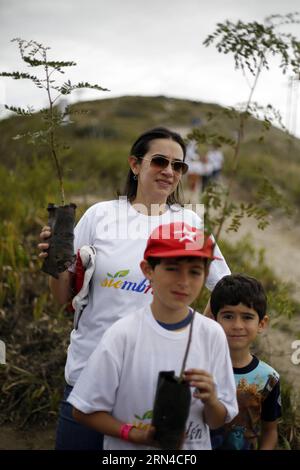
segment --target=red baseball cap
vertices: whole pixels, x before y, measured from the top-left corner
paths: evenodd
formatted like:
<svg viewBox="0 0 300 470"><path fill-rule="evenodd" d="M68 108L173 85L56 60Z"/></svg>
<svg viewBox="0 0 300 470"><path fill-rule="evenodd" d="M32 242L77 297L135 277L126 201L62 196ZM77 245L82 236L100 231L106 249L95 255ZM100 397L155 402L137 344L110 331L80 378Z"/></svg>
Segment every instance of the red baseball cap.
<svg viewBox="0 0 300 470"><path fill-rule="evenodd" d="M144 255L144 259L151 257L171 258L178 257L197 257L213 259L221 259L213 255L215 245L211 237L207 236L204 232L183 222L175 222L173 223L159 226L152 232L148 240Z"/></svg>

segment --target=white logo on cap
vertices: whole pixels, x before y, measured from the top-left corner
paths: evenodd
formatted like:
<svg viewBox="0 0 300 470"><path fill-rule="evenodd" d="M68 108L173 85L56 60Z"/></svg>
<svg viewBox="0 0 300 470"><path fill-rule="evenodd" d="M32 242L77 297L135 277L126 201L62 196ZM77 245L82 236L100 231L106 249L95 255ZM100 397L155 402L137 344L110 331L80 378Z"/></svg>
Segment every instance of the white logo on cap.
<svg viewBox="0 0 300 470"><path fill-rule="evenodd" d="M179 240L179 242L181 242L185 240L188 240L192 242L195 242L196 232L188 230L185 226L183 230L174 231L174 235L179 234L183 235Z"/></svg>

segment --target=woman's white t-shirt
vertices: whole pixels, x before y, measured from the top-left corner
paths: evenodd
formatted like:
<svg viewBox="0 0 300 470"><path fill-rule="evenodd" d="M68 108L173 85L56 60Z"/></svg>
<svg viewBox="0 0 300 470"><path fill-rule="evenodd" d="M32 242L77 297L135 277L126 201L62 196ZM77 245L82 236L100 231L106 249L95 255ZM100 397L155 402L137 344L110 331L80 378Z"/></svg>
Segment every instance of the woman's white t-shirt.
<svg viewBox="0 0 300 470"><path fill-rule="evenodd" d="M201 227L203 223L196 213L178 206L173 206L160 216L146 216L136 211L126 198L116 200L101 202L90 207L82 217L75 228L75 239L74 246L76 251L84 245L93 245L96 250L95 270L90 285L88 304L83 311L77 329L72 331L65 371L66 382L72 386L76 383L80 373L105 332L109 327L119 319L139 308L150 304L152 300L151 288L140 267L147 241L151 232L159 225L179 221L183 221L192 226ZM222 257L222 261L216 260L211 263L206 285L210 290L224 276L231 273L217 246L214 255Z"/></svg>

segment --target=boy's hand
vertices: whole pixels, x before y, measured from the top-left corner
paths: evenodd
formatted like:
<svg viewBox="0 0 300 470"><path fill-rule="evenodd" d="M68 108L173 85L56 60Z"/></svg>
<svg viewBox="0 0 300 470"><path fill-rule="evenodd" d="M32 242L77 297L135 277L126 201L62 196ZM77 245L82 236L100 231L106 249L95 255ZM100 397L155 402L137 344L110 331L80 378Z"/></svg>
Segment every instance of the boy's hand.
<svg viewBox="0 0 300 470"><path fill-rule="evenodd" d="M198 369L189 369L184 372L184 378L186 382L188 382L191 387L197 387L193 394L194 398L200 398L204 405L203 413L205 422L211 429L215 429L224 425L227 413L225 406L218 399L212 375L205 371Z"/></svg>
<svg viewBox="0 0 300 470"><path fill-rule="evenodd" d="M188 382L191 387L195 387L196 389L193 394L194 397L202 400L205 405L211 405L218 401L215 390L215 386L212 375L207 372L203 370L197 369L189 369L184 372L184 378L186 382Z"/></svg>
<svg viewBox="0 0 300 470"><path fill-rule="evenodd" d="M152 426L148 426L144 429L134 427L130 430L129 435L129 441L133 443L154 447L159 447L159 443L154 440L155 429L156 428Z"/></svg>

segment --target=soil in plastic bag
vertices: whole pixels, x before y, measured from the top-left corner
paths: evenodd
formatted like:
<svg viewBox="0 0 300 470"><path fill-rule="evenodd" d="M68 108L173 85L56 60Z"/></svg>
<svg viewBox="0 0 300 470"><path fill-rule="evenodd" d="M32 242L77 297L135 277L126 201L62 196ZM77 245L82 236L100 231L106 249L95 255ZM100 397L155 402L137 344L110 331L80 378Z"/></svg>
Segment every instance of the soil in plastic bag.
<svg viewBox="0 0 300 470"><path fill-rule="evenodd" d="M50 245L47 251L49 256L45 259L42 267L42 271L58 279L58 274L64 271L74 262L75 258L73 242L74 238L75 214L76 207L75 203L63 206L57 206L53 204L49 204L47 209L48 211L48 224L51 228L51 238L48 240Z"/></svg>
<svg viewBox="0 0 300 470"><path fill-rule="evenodd" d="M152 424L157 429L154 438L160 445L162 449L180 449L184 439L186 422L189 414L191 399L191 393L189 385L176 377L174 371L162 371L159 373L153 412Z"/></svg>

